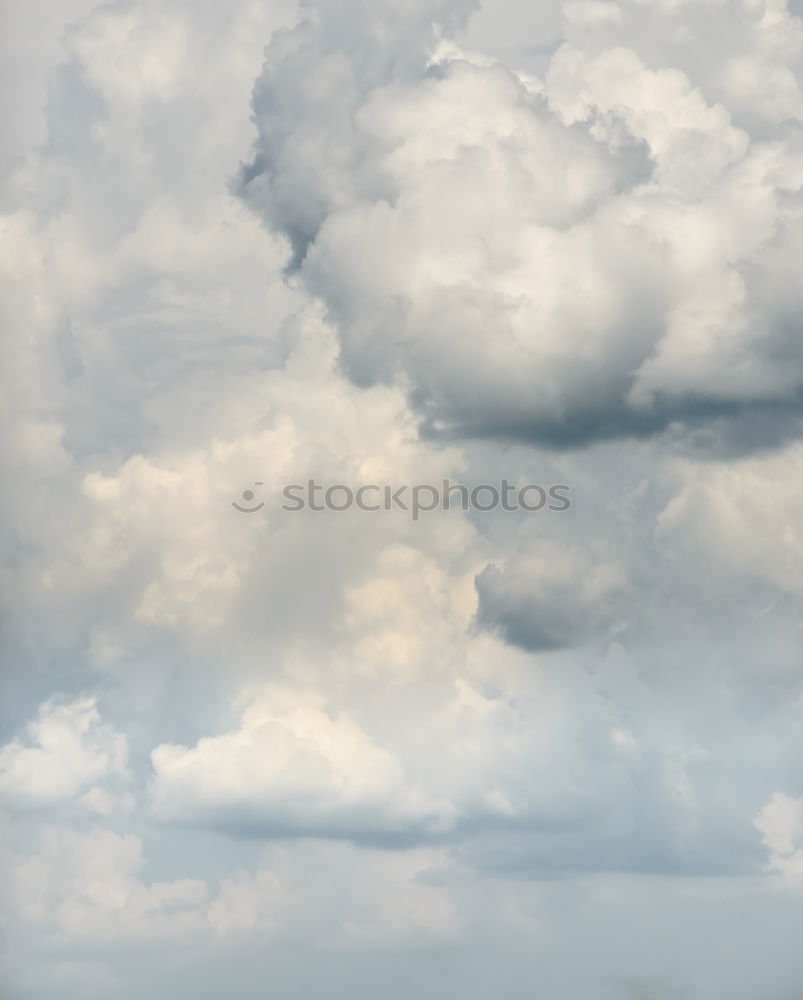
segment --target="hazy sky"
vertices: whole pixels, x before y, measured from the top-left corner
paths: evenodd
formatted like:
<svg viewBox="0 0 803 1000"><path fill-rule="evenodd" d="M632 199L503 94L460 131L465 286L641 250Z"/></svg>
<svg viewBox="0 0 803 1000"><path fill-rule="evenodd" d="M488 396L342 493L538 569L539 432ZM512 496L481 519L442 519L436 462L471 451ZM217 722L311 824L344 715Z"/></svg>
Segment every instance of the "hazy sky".
<svg viewBox="0 0 803 1000"><path fill-rule="evenodd" d="M0 993L4 1000L447 1000L798 1000L803 991L799 938L803 911L803 274L803 22L784 0L645 0L552 2L441 0L114 0L5 2L1 10L5 133L0 147L4 652L0 709ZM435 484L567 484L569 511L284 511L286 484Z"/></svg>

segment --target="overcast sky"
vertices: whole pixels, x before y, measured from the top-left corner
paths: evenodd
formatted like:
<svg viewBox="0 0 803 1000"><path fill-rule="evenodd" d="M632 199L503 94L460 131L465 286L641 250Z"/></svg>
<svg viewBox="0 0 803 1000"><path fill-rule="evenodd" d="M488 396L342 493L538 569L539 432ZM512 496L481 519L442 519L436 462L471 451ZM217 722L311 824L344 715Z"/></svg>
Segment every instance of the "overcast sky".
<svg viewBox="0 0 803 1000"><path fill-rule="evenodd" d="M3 0L0 272L2 324L3 658L0 710L0 992L5 1000L447 1000L797 1000L803 993L803 607L803 23L786 0L487 0L172 0ZM569 511L283 511L282 490L312 479L324 484L565 484Z"/></svg>

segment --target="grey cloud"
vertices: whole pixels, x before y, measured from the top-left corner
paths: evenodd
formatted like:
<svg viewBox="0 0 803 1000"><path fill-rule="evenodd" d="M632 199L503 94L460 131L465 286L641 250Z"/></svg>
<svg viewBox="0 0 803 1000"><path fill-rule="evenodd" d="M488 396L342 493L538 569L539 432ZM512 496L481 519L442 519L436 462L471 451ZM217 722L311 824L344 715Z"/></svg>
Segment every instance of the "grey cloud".
<svg viewBox="0 0 803 1000"><path fill-rule="evenodd" d="M417 7L399 24L390 6L354 31L351 9L324 11L273 42L253 100L260 135L253 164L243 172L239 192L254 209L288 236L293 248L291 263L309 290L324 301L340 332L344 370L359 384L402 378L432 435L476 436L570 447L609 438L684 433L701 446L699 429L722 424L711 447L732 427L766 424L750 441L736 429L728 437L750 451L799 434L802 367L794 336L797 294L787 283L785 298L762 293L775 239L786 240L800 186L795 128L773 121L753 137L730 121L731 94L697 90L699 62L683 62L684 73L651 60L655 38L639 5L625 3L613 35L581 5L570 5L568 44L555 53L544 84L447 48L427 62L435 42ZM745 13L738 35L762 60L776 37ZM648 148L652 172L647 180L627 150ZM660 12L665 23L682 24L687 6ZM676 50L697 53L701 42L690 35ZM336 87L343 96L334 115L327 94Z"/></svg>
<svg viewBox="0 0 803 1000"><path fill-rule="evenodd" d="M617 610L620 614L625 608L626 581L621 568L595 559L587 551L545 541L519 550L515 557L502 567L488 566L476 579L479 603L477 619L481 626L498 630L507 641L533 651L557 649L577 645L611 631L616 622Z"/></svg>
<svg viewBox="0 0 803 1000"><path fill-rule="evenodd" d="M5 374L3 584L8 610L0 768L15 816L0 813L2 915L8 938L0 978L16 1000L150 996L437 997L610 1000L683 982L693 1000L783 1000L800 992L800 541L799 231L800 150L796 100L800 32L780 3L568 3L560 25L552 7L497 0L471 20L471 4L363 3L271 4L117 0L67 33L64 68L52 77L48 143L13 177L0 245L9 362ZM257 478L268 502L308 473L330 479L572 482L575 505L567 517L336 518L241 518L230 501ZM97 699L98 719L82 710L65 729L47 706L55 691ZM247 99L269 43L254 95L257 145L231 196L226 187L253 134Z"/></svg>
<svg viewBox="0 0 803 1000"><path fill-rule="evenodd" d="M301 21L293 28L275 33L266 49L264 69L255 86L253 100L259 134L253 161L241 169L238 188L247 201L263 210L268 223L286 235L292 247L290 269L299 268L324 219L353 200L362 188L381 196L389 190L375 164L367 162L370 152L357 120L366 95L377 87L393 83L403 87L427 74L427 54L442 29L451 35L477 6L474 0L439 0L434 4L413 0L404 4L391 0L369 5L357 0L340 2L327 1L304 4Z"/></svg>

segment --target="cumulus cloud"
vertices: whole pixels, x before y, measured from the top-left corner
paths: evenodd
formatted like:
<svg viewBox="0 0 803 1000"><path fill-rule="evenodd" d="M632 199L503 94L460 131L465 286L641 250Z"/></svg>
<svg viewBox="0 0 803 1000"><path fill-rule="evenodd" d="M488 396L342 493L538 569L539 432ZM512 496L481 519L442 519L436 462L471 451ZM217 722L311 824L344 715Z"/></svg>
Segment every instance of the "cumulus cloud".
<svg viewBox="0 0 803 1000"><path fill-rule="evenodd" d="M3 908L15 921L11 930L16 944L40 957L44 949L92 958L134 948L154 961L168 949L186 964L196 946L236 952L250 943L275 951L307 941L314 929L317 949L406 948L431 936L443 941L454 941L463 923L443 888L427 884L420 876L446 862L442 852L425 849L395 853L322 843L280 844L261 853L254 868L230 873L214 891L203 879L187 877L163 882L148 877L145 849L142 838L97 827L84 831L67 828L45 828L35 845L36 852L22 851L11 856ZM35 939L26 941L25 933L35 932ZM125 991L125 982L114 984Z"/></svg>
<svg viewBox="0 0 803 1000"><path fill-rule="evenodd" d="M801 986L794 941L800 910L800 853L800 790L788 778L801 751L799 646L800 424L799 272L801 23L782 2L745 0L543 4L316 0L300 3L115 0L68 28L50 86L46 144L22 161L4 189L0 260L5 337L3 589L9 613L0 832L11 863L0 894L9 950L0 973L20 999L249 995L269 987L277 1000L438 994L584 997L693 995L698 1000L786 995ZM400 514L282 512L282 487L312 478L331 483L491 482L501 478L572 483L573 509L565 514L434 512L416 522ZM264 507L248 516L231 508L248 487Z"/></svg>
<svg viewBox="0 0 803 1000"><path fill-rule="evenodd" d="M548 650L578 644L600 633L610 632L616 620L617 605L621 610L624 604L625 580L623 571L615 565L595 560L588 552L546 540L519 549L513 559L501 567L489 566L476 578L479 601L478 620L481 625L499 630L508 641L531 650Z"/></svg>
<svg viewBox="0 0 803 1000"><path fill-rule="evenodd" d="M103 809L106 801L103 790L97 784L111 778L125 778L127 771L127 737L101 722L95 699L90 697L62 704L52 700L41 706L36 720L27 725L26 738L15 739L0 748L0 797L10 805L46 806L75 799L82 791L87 790L86 804Z"/></svg>
<svg viewBox="0 0 803 1000"><path fill-rule="evenodd" d="M390 752L374 744L354 722L343 714L333 717L313 699L301 700L299 694L274 688L266 691L245 709L239 731L200 741L194 748L164 745L153 750L154 784L154 808L162 818L215 823L216 812L228 827L263 835L272 830L275 836L329 834L368 838L380 831L407 833L410 827L436 831L450 823L449 805L427 796L408 781L399 762Z"/></svg>
<svg viewBox="0 0 803 1000"><path fill-rule="evenodd" d="M693 427L713 417L736 421L747 411L769 412L777 440L801 391L801 362L789 326L796 304L767 300L762 281L777 246L790 258L801 173L799 135L788 121L735 124L730 93L709 94L694 71L705 43L687 27L688 5L668 5L659 13L684 60L649 66L651 33L643 43L643 4L568 4L565 44L556 51L543 81L435 44L410 13L406 29L377 39L374 58L365 61L347 9L335 22L313 15L273 47L253 99L260 135L253 164L242 174L241 194L271 225L284 229L294 247L292 262L308 289L325 301L340 333L345 368L360 385L404 374L413 400L435 431L569 445L611 436L654 434L673 424ZM796 38L801 26L778 5L758 23L751 5L734 5L743 42L759 51L786 28ZM326 115L328 89L311 85L313 67L333 66L347 83L343 116ZM798 50L792 42L774 51L791 76Z"/></svg>
<svg viewBox="0 0 803 1000"><path fill-rule="evenodd" d="M613 671L590 682L569 660L554 660L538 669L528 658L486 637L479 637L463 650L474 677L415 679L416 688L397 685L392 705L341 672L337 686L297 684L252 691L242 703L236 727L188 746L165 744L153 750L150 802L153 817L165 826L221 832L237 838L278 840L302 836L390 848L449 844L467 866L488 873L593 871L727 873L759 871L762 861L749 804L731 777L733 753L727 733L683 733L659 697L642 684L628 691Z"/></svg>
<svg viewBox="0 0 803 1000"><path fill-rule="evenodd" d="M169 883L143 883L138 876L143 864L141 840L132 835L121 835L99 828L86 833L64 829L53 829L45 832L39 853L23 859L12 869L12 889L23 921L48 925L52 934L89 941L96 946L129 935L138 937L144 934L157 939L167 931L179 938L190 933L197 922L199 906L205 902L208 893L205 884L197 880L179 880Z"/></svg>
<svg viewBox="0 0 803 1000"><path fill-rule="evenodd" d="M787 876L803 876L803 847L798 846L803 836L803 800L792 798L777 791L768 803L763 806L755 819L755 825L762 835L762 840L769 853L769 863L771 868Z"/></svg>

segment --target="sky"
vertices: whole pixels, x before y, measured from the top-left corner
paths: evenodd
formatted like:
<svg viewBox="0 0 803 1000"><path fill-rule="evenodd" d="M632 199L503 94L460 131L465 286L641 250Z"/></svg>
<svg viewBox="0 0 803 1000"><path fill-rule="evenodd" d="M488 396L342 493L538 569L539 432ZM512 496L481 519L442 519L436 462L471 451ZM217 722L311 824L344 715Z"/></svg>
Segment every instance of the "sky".
<svg viewBox="0 0 803 1000"><path fill-rule="evenodd" d="M3 0L0 243L3 662L0 686L0 996L5 1000L298 1000L799 1000L803 993L799 940L803 909L803 281L803 4L776 0L427 0L35 0ZM441 483L564 486L569 509L287 510L288 484L406 486Z"/></svg>

